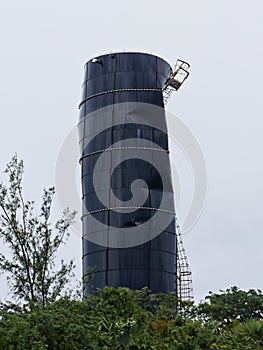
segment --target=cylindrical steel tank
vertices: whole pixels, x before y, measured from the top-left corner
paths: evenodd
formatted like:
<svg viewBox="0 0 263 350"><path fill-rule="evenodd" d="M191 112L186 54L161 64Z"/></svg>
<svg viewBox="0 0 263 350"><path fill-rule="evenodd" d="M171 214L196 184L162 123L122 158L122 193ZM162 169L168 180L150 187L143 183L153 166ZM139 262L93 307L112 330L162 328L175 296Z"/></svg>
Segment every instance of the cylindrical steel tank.
<svg viewBox="0 0 263 350"><path fill-rule="evenodd" d="M174 214L173 193L168 145L168 140L162 89L172 71L170 65L158 56L142 53L115 53L100 56L88 61L85 67L79 127L81 158L83 217L83 277L90 274L90 267L94 268L92 280L86 285L84 293L89 293L98 287L102 288L106 285L117 287L122 285L137 290L147 285L153 292L176 292L176 232Z"/></svg>

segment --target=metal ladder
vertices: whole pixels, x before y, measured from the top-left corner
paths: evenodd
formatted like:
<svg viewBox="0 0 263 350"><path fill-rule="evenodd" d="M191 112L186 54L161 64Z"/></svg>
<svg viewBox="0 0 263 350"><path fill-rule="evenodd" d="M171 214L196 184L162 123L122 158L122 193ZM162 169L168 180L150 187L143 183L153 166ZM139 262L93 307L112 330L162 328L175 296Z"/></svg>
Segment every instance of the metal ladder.
<svg viewBox="0 0 263 350"><path fill-rule="evenodd" d="M180 300L185 301L193 301L194 296L193 295L192 273L189 266L187 259L186 253L183 244L182 235L181 230L179 225L177 223L176 227L177 231L177 285L177 295Z"/></svg>

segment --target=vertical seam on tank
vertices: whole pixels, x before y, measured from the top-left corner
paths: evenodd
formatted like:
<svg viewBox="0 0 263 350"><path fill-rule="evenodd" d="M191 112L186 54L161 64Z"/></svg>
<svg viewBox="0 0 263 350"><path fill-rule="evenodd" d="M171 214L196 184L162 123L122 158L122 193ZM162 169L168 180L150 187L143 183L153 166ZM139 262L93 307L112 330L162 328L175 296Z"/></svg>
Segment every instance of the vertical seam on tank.
<svg viewBox="0 0 263 350"><path fill-rule="evenodd" d="M116 79L117 65L117 56L118 58L117 54L116 57L114 69L114 81L113 88L115 91L116 83ZM115 103L115 93L113 93L113 106Z"/></svg>
<svg viewBox="0 0 263 350"><path fill-rule="evenodd" d="M152 240L150 240L148 246L148 252L149 256L148 261L148 285L150 288L150 290L152 286L151 283L151 262L152 244ZM151 131L151 139L153 143L154 141L154 128L152 128ZM151 208L153 204L152 202L151 191L151 190L149 187L150 204ZM152 177L152 166L151 169L151 179ZM152 155L152 150L151 152L151 157ZM148 213L149 215L149 211L148 209Z"/></svg>
<svg viewBox="0 0 263 350"><path fill-rule="evenodd" d="M108 281L109 265L108 258L109 248L107 243L106 252L106 267L105 265L106 269L105 280L105 285L108 285ZM110 210L107 211L107 217L108 215L107 222L109 228L109 220L110 214ZM109 231L108 229L107 236L107 241L109 238Z"/></svg>
<svg viewBox="0 0 263 350"><path fill-rule="evenodd" d="M151 279L151 263L152 243L151 241L153 240L150 240L148 246L148 251L149 256L148 261L148 285L150 288L150 289L152 288ZM156 64L155 71L155 88L157 88L157 57L155 57L155 66ZM154 141L154 130L152 127L151 132L151 139L153 143ZM151 189L149 189L150 203L151 208L152 206L152 200L151 193ZM152 177L152 166L151 168L151 179ZM152 151L151 154L152 156Z"/></svg>
<svg viewBox="0 0 263 350"><path fill-rule="evenodd" d="M177 266L178 256L177 239L177 227L176 218L174 219L175 235L175 281L174 283L175 287L175 291L177 297L177 287L178 283L177 276Z"/></svg>
<svg viewBox="0 0 263 350"><path fill-rule="evenodd" d="M108 285L109 264L109 242L110 236L109 238L110 216L111 210L108 210L108 220L107 222L108 226L107 239L106 258L106 285ZM115 89L116 85L116 81L117 61L117 56L116 54L116 59L114 59L114 76L113 89ZM113 102L112 106L113 106L111 115L112 119L112 123L113 125L114 112L115 97L115 93L113 93ZM111 128L111 138L110 143L112 146L113 140L113 126ZM112 155L110 155L110 172L112 168ZM110 193L111 189L109 187L109 205L110 203ZM111 207L110 204L109 207Z"/></svg>
<svg viewBox="0 0 263 350"><path fill-rule="evenodd" d="M158 71L157 73L158 67L158 61L156 56L156 70L155 68L156 75L155 88L157 88L157 81Z"/></svg>

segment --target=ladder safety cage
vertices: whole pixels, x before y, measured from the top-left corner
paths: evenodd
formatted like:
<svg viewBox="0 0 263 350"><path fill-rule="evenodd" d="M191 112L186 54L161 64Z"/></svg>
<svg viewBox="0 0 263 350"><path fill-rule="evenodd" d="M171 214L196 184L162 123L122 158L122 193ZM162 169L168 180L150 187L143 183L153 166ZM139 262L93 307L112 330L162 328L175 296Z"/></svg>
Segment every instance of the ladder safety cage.
<svg viewBox="0 0 263 350"><path fill-rule="evenodd" d="M188 263L186 253L183 245L182 234L180 228L180 227L177 223L176 229L177 227L177 277L176 275L177 281L177 295L180 300L185 301L193 301L194 296L193 296L192 273Z"/></svg>
<svg viewBox="0 0 263 350"><path fill-rule="evenodd" d="M190 64L185 61L178 59L174 68L170 76L167 80L162 90L163 90L164 102L166 104L169 98L173 92L178 90L188 77L189 75Z"/></svg>

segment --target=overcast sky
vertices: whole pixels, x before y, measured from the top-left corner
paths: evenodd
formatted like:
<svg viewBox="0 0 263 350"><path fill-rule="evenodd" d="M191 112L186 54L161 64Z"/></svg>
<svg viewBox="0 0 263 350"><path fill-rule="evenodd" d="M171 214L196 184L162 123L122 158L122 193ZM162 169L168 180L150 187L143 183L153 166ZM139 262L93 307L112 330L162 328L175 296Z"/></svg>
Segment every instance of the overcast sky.
<svg viewBox="0 0 263 350"><path fill-rule="evenodd" d="M179 92L171 97L167 109L185 122L199 141L207 162L209 190L205 209L197 224L183 239L193 274L194 289L196 301L202 299L209 290L217 291L236 284L242 289L263 288L263 281L261 276L263 235L262 212L263 190L262 139L262 87L263 75L262 14L263 8L262 1L223 0L175 1L88 1L48 0L42 1L24 0L0 1L0 58L0 105L1 125L0 148L1 152L0 163L1 170L15 152L26 162L25 193L28 198L38 200L43 188L54 184L54 171L59 150L64 139L77 122L83 66L88 59L101 53L119 50L139 50L157 54L166 59L173 65L178 57L191 62L191 76ZM67 258L75 258L77 265L77 275L80 276L81 247L80 237L73 232L62 254ZM1 286L0 295L5 298L7 289ZM60 213L54 205L54 219Z"/></svg>

